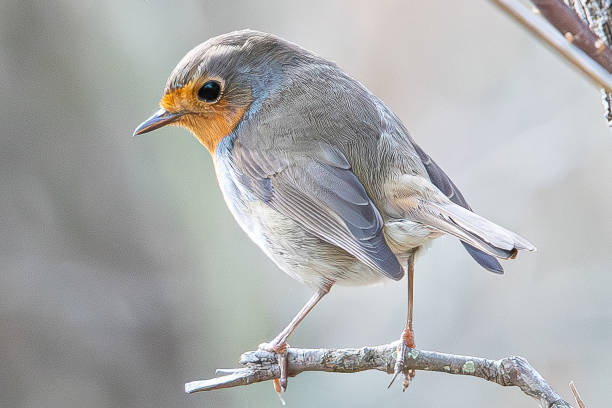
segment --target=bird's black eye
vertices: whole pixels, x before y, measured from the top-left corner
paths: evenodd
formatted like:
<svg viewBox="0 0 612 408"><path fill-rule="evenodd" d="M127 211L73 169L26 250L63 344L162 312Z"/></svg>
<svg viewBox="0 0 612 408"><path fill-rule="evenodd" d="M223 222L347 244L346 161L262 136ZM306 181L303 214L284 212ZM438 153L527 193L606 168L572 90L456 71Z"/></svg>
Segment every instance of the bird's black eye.
<svg viewBox="0 0 612 408"><path fill-rule="evenodd" d="M198 91L198 98L203 101L210 103L217 101L221 92L221 86L219 82L215 81L208 81L202 85L202 87Z"/></svg>

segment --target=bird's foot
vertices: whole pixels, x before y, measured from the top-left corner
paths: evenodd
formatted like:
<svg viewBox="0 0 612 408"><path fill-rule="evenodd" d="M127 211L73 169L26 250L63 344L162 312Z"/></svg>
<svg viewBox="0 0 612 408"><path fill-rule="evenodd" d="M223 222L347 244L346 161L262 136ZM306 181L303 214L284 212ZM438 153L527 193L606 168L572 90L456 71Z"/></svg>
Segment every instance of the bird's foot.
<svg viewBox="0 0 612 408"><path fill-rule="evenodd" d="M280 374L278 379L273 379L274 388L284 405L284 401L282 397L282 392L286 391L287 385L287 350L288 346L286 342L277 343L273 341L268 343L263 343L258 346L258 350L262 350L276 354L279 367Z"/></svg>
<svg viewBox="0 0 612 408"><path fill-rule="evenodd" d="M415 370L413 369L405 370L405 360L408 350L414 349L416 347L414 341L414 331L411 329L405 329L402 334L397 350L396 360L394 368L394 374L392 379L388 386L389 389L400 373L404 373L404 379L402 387L402 391L406 390L415 376Z"/></svg>

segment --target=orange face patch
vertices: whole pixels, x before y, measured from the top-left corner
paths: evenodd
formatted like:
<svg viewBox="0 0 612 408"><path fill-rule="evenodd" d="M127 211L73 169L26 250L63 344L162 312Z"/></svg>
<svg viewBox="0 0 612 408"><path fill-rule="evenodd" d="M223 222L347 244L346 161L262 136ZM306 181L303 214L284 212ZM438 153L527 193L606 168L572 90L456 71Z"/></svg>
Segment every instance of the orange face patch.
<svg viewBox="0 0 612 408"><path fill-rule="evenodd" d="M177 113L181 112L186 113L173 124L182 126L191 131L194 135L213 155L219 142L234 130L253 100L249 92L241 92L240 97L232 98L231 94L223 94L218 102L212 103L201 102L197 97L197 91L204 81L198 81L198 83L191 83L166 93L160 101L160 106L168 112Z"/></svg>
<svg viewBox="0 0 612 408"><path fill-rule="evenodd" d="M193 106L194 103L195 87L193 83L189 83L183 87L172 90L164 94L159 104L161 108L162 108L169 112L174 113L185 111L189 111Z"/></svg>

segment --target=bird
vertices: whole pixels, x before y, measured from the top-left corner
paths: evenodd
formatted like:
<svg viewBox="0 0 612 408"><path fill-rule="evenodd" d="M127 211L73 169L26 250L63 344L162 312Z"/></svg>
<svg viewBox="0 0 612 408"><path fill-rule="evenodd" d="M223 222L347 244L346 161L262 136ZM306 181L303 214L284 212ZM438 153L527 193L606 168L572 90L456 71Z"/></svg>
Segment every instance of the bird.
<svg viewBox="0 0 612 408"><path fill-rule="evenodd" d="M364 285L407 277L407 317L398 344L393 380L402 372L406 389L415 371L405 370L403 361L408 350L415 348L413 322L414 263L416 254L436 237L448 235L458 238L472 258L486 270L499 274L504 272L498 259L514 259L521 250L532 251L536 249L529 241L473 212L461 192L434 160L417 145L398 116L362 84L343 71L338 65L278 36L253 30L240 30L216 36L195 47L183 57L168 77L157 111L134 130L135 136L169 125L187 128L211 154L219 186L229 210L242 229L281 270L312 289L314 293L289 324L272 340L258 346L277 355L279 375L274 384L279 394L287 388L287 339L306 316L334 285Z"/></svg>

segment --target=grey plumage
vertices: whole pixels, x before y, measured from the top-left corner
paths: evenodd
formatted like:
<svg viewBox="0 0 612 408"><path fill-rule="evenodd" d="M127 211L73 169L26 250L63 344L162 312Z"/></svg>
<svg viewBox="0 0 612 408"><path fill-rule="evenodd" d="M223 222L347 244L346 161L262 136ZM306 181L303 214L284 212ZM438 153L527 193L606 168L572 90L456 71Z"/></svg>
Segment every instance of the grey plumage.
<svg viewBox="0 0 612 408"><path fill-rule="evenodd" d="M237 139L230 153L235 167L247 178L239 177L242 181L247 180L245 186L258 198L266 202L272 208L291 218L312 234L343 249L370 267L393 279L400 279L403 275L403 271L397 260L385 242L382 232L383 224L382 217L367 195L365 190L351 170L350 165L342 155L330 146L320 143L306 154L300 156L294 155L291 161L278 159L280 153L268 151L249 151Z"/></svg>
<svg viewBox="0 0 612 408"><path fill-rule="evenodd" d="M176 67L167 83L166 92L180 88L200 77L223 78L225 85L224 97L231 101L251 99L242 119L215 149L214 160L221 188L232 213L251 238L286 272L311 286L322 287L331 282L354 284L373 282L384 276L399 280L403 274L401 262L428 241L445 233L458 237L475 260L489 271L503 272L497 258L513 258L518 250L535 250L533 246L523 238L473 213L460 192L444 172L416 145L399 119L375 96L331 62L321 58L298 46L268 34L246 30L214 38L194 49Z"/></svg>
<svg viewBox="0 0 612 408"><path fill-rule="evenodd" d="M425 166L431 182L453 202L471 211L472 210L460 191L440 167L415 143L413 143L416 152ZM495 273L503 274L503 268L496 258L482 251L467 243L462 241L463 246L473 258L477 262L486 269Z"/></svg>
<svg viewBox="0 0 612 408"><path fill-rule="evenodd" d="M229 209L250 238L287 274L315 289L315 293L295 317L271 342L262 344L259 348L278 353L280 391L286 389L288 373L285 342L301 321L334 284L362 284L375 282L384 278L401 279L406 264L408 286L408 312L394 368L394 379L404 371L404 389L414 375L402 365L407 349L415 347L413 325L413 284L415 255L423 245L445 233L459 238L473 258L486 269L500 274L503 270L496 258L514 258L519 250L535 250L528 241L472 212L464 197L445 173L411 138L402 123L378 98L332 63L296 45L268 34L245 30L216 37L193 49L181 60L168 79L159 110L136 129L135 134L141 134L172 123L188 128L213 156L218 181Z"/></svg>

